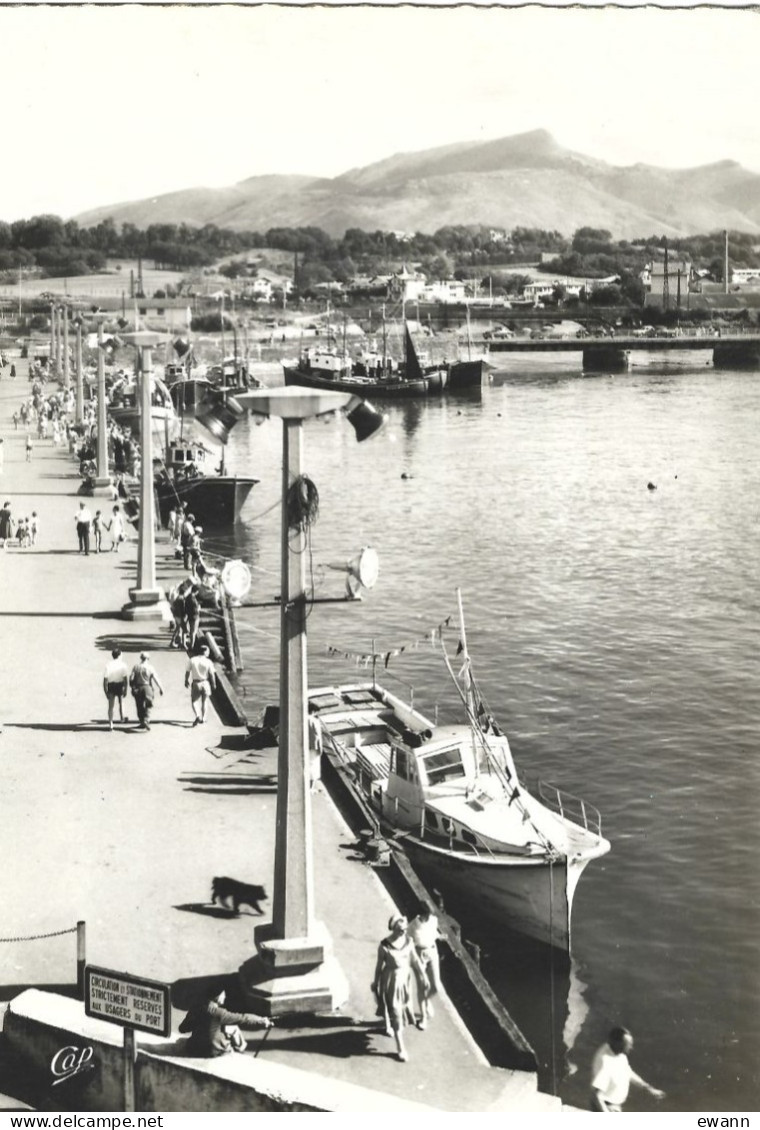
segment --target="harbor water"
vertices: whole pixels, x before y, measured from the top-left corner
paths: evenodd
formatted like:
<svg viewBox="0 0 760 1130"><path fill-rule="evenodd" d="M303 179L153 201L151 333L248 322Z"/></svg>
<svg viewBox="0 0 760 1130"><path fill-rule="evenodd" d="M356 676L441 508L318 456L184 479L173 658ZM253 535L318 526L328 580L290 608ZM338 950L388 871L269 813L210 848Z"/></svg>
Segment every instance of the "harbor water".
<svg viewBox="0 0 760 1130"><path fill-rule="evenodd" d="M393 690L414 687L416 705L443 718L457 717L457 700L436 647L425 638L449 616L456 625L456 587L462 588L470 650L485 702L507 733L523 778L548 780L596 805L613 850L586 870L575 897L571 971L534 946L487 932L474 907L462 930L481 944L483 968L539 1055L544 1087L585 1108L590 1059L612 1024L626 1025L636 1037L633 1067L667 1093L661 1111L758 1109L760 879L755 865L760 847L758 567L760 527L760 373L721 372L683 357L682 367L645 363L622 375L583 377L568 363L513 360L476 399L439 399L386 406L388 427L374 439L358 446L348 423L311 421L304 428L304 470L319 487L319 513L304 560L317 597L341 596L346 583L341 566L367 544L377 549L381 564L378 585L359 602L313 604L308 621L310 685L371 676L355 656L406 648L378 671ZM261 479L232 538L209 543L210 549L243 557L253 570L251 601L265 603L279 594L281 426L274 420L257 427L251 418L236 428L228 447L228 466ZM250 713L278 698L278 609L244 608L238 615L246 668L239 681ZM656 1109L650 1099L634 1091L629 1109ZM454 653L456 628L444 635Z"/></svg>

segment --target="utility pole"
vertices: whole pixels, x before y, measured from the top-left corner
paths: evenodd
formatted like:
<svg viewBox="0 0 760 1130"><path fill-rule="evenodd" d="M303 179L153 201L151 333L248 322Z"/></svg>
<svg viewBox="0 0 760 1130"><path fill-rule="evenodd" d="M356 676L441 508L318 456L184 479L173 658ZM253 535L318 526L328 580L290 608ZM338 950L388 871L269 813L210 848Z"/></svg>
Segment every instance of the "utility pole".
<svg viewBox="0 0 760 1130"><path fill-rule="evenodd" d="M664 238L664 265L663 288L663 311L669 310L669 268L668 249L667 238Z"/></svg>

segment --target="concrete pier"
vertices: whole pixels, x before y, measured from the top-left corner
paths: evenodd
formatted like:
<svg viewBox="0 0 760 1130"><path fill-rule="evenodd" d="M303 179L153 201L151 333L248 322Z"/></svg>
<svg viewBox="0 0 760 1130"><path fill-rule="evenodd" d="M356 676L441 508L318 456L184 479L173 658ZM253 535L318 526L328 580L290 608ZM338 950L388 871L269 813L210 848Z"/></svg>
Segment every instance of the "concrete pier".
<svg viewBox="0 0 760 1130"><path fill-rule="evenodd" d="M0 429L6 449L0 491L16 516L39 515L40 533L35 548L0 548L0 607L5 645L0 651L0 789L5 799L0 848L5 865L3 922L0 939L0 998L10 1003L0 1044L0 1088L8 1090L8 1056L12 1054L20 1100L43 1109L120 1109L113 1046L121 1044L121 1029L85 1018L81 1003L71 999L76 977L76 935L50 936L87 921L87 963L170 984L174 1023L170 1040L137 1036L138 1100L145 1110L375 1110L381 1093L388 1109L471 1111L560 1111L559 1100L537 1093L534 1073L490 1068L445 995L427 1032L408 1029L409 1064L396 1061L393 1042L380 1031L370 990L377 948L394 906L371 867L355 858L348 829L320 785L313 799L316 910L331 932L337 957L350 983L347 1007L329 1015L283 1019L266 1038L256 1029L247 1030L249 1054L205 1061L183 1057L177 1023L204 988L234 974L253 953L253 927L268 919L244 909L237 915L209 903L212 877L226 875L272 890L276 775L275 757L249 747L247 730L225 727L213 713L206 725L193 728L189 694L184 687L185 655L169 649L170 632L166 624L124 621L120 612L136 574L136 539L116 553L77 553L78 466L68 453L36 439L31 463L25 463L23 427L15 431L10 416L29 392L25 365L14 355L18 380L0 379ZM109 732L101 677L111 649L119 646L130 667L141 650L149 651L165 692L156 702L152 730L141 733L132 721ZM86 1041L100 1054L97 1090L79 1089L70 1107L49 1072L51 1048ZM158 541L157 582L168 587L179 569L168 542Z"/></svg>

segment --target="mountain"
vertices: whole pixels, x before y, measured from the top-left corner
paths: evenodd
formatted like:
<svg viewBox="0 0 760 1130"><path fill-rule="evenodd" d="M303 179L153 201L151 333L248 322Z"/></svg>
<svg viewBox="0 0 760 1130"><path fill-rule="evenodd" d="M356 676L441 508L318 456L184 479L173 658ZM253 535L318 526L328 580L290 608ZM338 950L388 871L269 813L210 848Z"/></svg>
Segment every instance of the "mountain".
<svg viewBox="0 0 760 1130"><path fill-rule="evenodd" d="M273 226L317 226L338 237L348 228L433 232L444 225L478 223L511 229L518 225L559 231L567 235L584 225L608 229L618 239L652 234L689 235L725 228L760 233L760 176L729 160L690 169L667 169L641 164L623 168L564 148L546 131L538 130L485 142L462 142L413 153L399 153L365 167L352 169L332 179L303 176L255 176L223 189L194 188L92 210L75 217L80 226L91 226L110 216L117 223L128 222L142 228L154 223L215 224L229 229L264 231Z"/></svg>

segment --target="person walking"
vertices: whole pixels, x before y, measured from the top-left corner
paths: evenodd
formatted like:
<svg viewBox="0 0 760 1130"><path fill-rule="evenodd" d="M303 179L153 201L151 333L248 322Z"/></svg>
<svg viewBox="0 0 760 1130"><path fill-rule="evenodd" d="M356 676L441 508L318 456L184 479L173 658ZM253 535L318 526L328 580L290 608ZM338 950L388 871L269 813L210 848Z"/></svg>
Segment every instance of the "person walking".
<svg viewBox="0 0 760 1130"><path fill-rule="evenodd" d="M191 554L195 530L194 523L196 518L191 514L187 514L182 523L180 538L180 543L183 553L183 565L186 571L190 571L192 562Z"/></svg>
<svg viewBox="0 0 760 1130"><path fill-rule="evenodd" d="M0 539L6 540L12 537L12 523L11 502L6 500L0 510Z"/></svg>
<svg viewBox="0 0 760 1130"><path fill-rule="evenodd" d="M92 515L84 502L80 502L78 510L75 517L79 546L79 553L84 552L85 555L89 555L90 541L90 532L92 521Z"/></svg>
<svg viewBox="0 0 760 1130"><path fill-rule="evenodd" d="M414 944L419 962L418 970L425 976L417 976L417 984L420 1015L416 1026L423 1031L434 1014L432 998L440 989L440 970L437 940L440 935L437 917L433 914L431 906L426 902L420 902L417 916L410 922L407 932Z"/></svg>
<svg viewBox="0 0 760 1130"><path fill-rule="evenodd" d="M103 681L104 691L108 701L108 715L109 729L113 731L113 723L114 705L118 701L119 711L119 721L124 722L128 721L123 709L123 700L127 692L129 676L129 670L123 658L121 649L117 648L111 651L112 658L106 665Z"/></svg>
<svg viewBox="0 0 760 1130"><path fill-rule="evenodd" d="M194 717L193 727L206 722L207 708L212 692L216 687L216 674L214 665L210 658L210 650L207 644L202 644L197 655L193 656L188 663L185 676L185 687L191 690L191 701Z"/></svg>
<svg viewBox="0 0 760 1130"><path fill-rule="evenodd" d="M101 552L102 544L103 522L100 510L96 510L92 523L92 529L94 541L95 553L99 554Z"/></svg>
<svg viewBox="0 0 760 1130"><path fill-rule="evenodd" d="M629 1063L628 1056L634 1045L633 1037L628 1029L621 1027L615 1027L610 1031L607 1042L598 1049L593 1059L591 1086L592 1091L591 1110L595 1112L620 1112L627 1099L631 1083L647 1091L651 1096L659 1100L665 1097L665 1092L653 1087L634 1072Z"/></svg>
<svg viewBox="0 0 760 1130"><path fill-rule="evenodd" d="M398 1059L405 1063L409 1057L404 1043L403 1030L405 1026L414 1022L412 994L413 980L416 975L419 984L425 985L426 975L421 968L414 943L407 934L408 923L406 917L394 914L388 922L389 935L380 942L372 986L377 1002L378 1014L384 1018L386 1035L395 1035Z"/></svg>
<svg viewBox="0 0 760 1130"><path fill-rule="evenodd" d="M36 511L33 511L31 516L30 525L31 542L33 546L36 545L40 526L39 517Z"/></svg>
<svg viewBox="0 0 760 1130"><path fill-rule="evenodd" d="M107 526L110 532L112 541L111 551L118 552L119 546L125 539L125 527L123 517L119 505L114 505L112 513L112 517Z"/></svg>
<svg viewBox="0 0 760 1130"><path fill-rule="evenodd" d="M171 648L185 649L187 645L187 625L185 607L185 599L188 589L192 587L192 581L186 580L171 589L169 595L169 602L173 620L173 632L170 644Z"/></svg>
<svg viewBox="0 0 760 1130"><path fill-rule="evenodd" d="M225 1008L226 990L213 990L208 1000L190 1011L180 1023L179 1028L180 1033L190 1033L187 1049L189 1056L208 1057L218 1057L230 1052L245 1052L246 1042L238 1026L272 1028L273 1020L254 1013L234 1013Z"/></svg>
<svg viewBox="0 0 760 1130"><path fill-rule="evenodd" d="M200 624L200 614L201 606L195 586L192 583L186 594L185 600L186 643L191 653L195 650Z"/></svg>
<svg viewBox="0 0 760 1130"><path fill-rule="evenodd" d="M150 729L150 715L154 700L154 686L163 697L163 688L152 665L149 661L150 657L147 652L143 652L132 670L129 680L131 689L136 705L139 727L146 731Z"/></svg>
<svg viewBox="0 0 760 1130"><path fill-rule="evenodd" d="M28 463L32 461L33 442L31 436L31 434L27 433L26 440L25 448L26 456L26 462Z"/></svg>
<svg viewBox="0 0 760 1130"><path fill-rule="evenodd" d="M12 418L14 425L14 429L18 431L19 419L18 411L14 411Z"/></svg>

